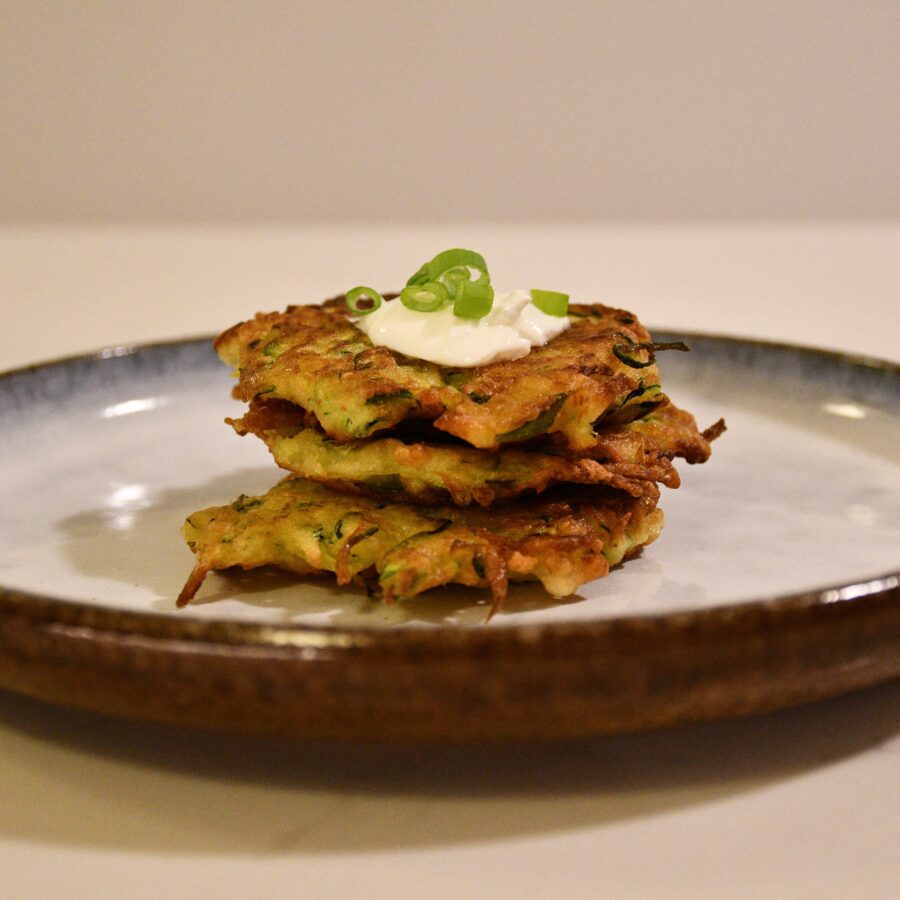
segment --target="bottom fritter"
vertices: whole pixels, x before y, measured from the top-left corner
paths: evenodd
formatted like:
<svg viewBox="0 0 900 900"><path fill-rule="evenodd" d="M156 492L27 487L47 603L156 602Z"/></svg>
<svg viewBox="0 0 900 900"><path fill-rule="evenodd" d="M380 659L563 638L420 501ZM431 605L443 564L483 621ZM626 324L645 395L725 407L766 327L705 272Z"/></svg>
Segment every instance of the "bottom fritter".
<svg viewBox="0 0 900 900"><path fill-rule="evenodd" d="M188 517L182 532L198 561L177 601L181 607L193 598L209 571L236 567L250 569L270 564L301 575L335 573L338 585L361 584L388 600L408 598L434 587L453 583L492 590L494 612L505 598L509 581L539 580L552 596L565 597L584 583L606 575L611 568L657 538L663 525L663 511L657 508L658 489L650 483L639 497L600 488L568 488L550 491L536 499L491 508L418 505L342 493L302 478L287 478L261 497L242 496L230 505L205 509Z"/></svg>

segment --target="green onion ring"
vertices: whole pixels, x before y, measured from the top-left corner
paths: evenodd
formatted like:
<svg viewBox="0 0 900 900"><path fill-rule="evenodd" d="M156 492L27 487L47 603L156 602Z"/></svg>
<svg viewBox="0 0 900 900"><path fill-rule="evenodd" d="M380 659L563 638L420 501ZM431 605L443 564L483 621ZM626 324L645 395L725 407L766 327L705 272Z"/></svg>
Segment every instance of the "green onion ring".
<svg viewBox="0 0 900 900"><path fill-rule="evenodd" d="M400 292L400 302L409 309L421 312L433 312L438 310L446 304L450 298L448 290L443 284L434 282L427 282L420 285L408 285Z"/></svg>
<svg viewBox="0 0 900 900"><path fill-rule="evenodd" d="M459 268L476 269L479 273L479 277L475 281L479 283L489 283L489 276L485 260L478 252L458 248L444 251L436 255L428 264L428 270L432 280L436 280L439 275L451 269Z"/></svg>
<svg viewBox="0 0 900 900"><path fill-rule="evenodd" d="M408 279L407 286L420 285L427 283L429 280L428 267L428 263L424 263L417 272Z"/></svg>
<svg viewBox="0 0 900 900"><path fill-rule="evenodd" d="M467 267L459 266L444 271L436 277L436 282L445 286L451 299L455 298L462 283L471 281L471 272Z"/></svg>
<svg viewBox="0 0 900 900"><path fill-rule="evenodd" d="M357 286L346 293L345 299L348 307L355 315L362 316L367 315L373 312L381 306L383 302L383 298L380 293L369 287L365 286ZM367 301L372 305L359 305Z"/></svg>
<svg viewBox="0 0 900 900"><path fill-rule="evenodd" d="M530 292L533 305L549 316L563 317L567 316L569 298L568 294L552 291L533 289Z"/></svg>
<svg viewBox="0 0 900 900"><path fill-rule="evenodd" d="M462 281L458 284L453 307L454 315L461 318L474 319L481 319L489 313L493 305L494 291L490 284L481 284L470 281Z"/></svg>
<svg viewBox="0 0 900 900"><path fill-rule="evenodd" d="M472 280L480 284L490 284L490 278L484 258L477 252L460 248L455 248L441 252L426 263L408 280L407 286L439 281L449 288L452 298L455 294L455 284L463 277L468 281ZM440 278L451 270L459 270L452 278ZM477 270L478 274L476 278L472 279L472 270Z"/></svg>

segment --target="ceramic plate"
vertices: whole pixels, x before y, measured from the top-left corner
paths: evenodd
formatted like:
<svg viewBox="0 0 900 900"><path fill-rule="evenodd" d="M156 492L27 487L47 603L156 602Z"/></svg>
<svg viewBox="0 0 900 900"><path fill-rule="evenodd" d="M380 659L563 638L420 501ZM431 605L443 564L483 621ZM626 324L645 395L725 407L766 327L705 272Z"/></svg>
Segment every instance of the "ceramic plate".
<svg viewBox="0 0 900 900"><path fill-rule="evenodd" d="M486 600L479 592L448 589L388 607L361 593L273 572L210 576L192 607L177 611L173 601L193 562L178 532L186 514L269 488L280 477L261 441L238 437L221 421L242 408L229 397L230 379L205 340L122 348L9 373L0 379L0 684L48 700L167 722L335 737L450 739L570 736L762 710L849 690L900 674L898 564L900 541L900 374L893 364L792 347L708 336L666 334L660 340L686 339L693 352L663 358L666 392L705 426L723 415L729 425L707 465L681 468L683 486L661 496L667 521L661 538L636 559L563 601L551 601L538 587L514 586L501 612L485 626Z"/></svg>

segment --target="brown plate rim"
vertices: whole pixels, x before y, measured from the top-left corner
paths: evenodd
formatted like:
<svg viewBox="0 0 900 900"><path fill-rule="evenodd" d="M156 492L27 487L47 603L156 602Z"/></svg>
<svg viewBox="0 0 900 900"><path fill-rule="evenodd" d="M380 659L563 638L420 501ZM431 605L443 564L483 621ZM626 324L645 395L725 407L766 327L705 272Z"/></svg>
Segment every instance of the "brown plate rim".
<svg viewBox="0 0 900 900"><path fill-rule="evenodd" d="M430 650L484 643L509 643L530 646L543 637L558 639L585 637L598 640L620 635L628 629L645 634L683 631L714 630L717 623L738 629L762 620L790 619L793 626L822 609L833 609L850 604L859 615L880 611L885 600L900 599L900 568L880 575L803 591L698 609L564 622L507 625L497 628L438 626L393 629L303 624L299 623L277 624L139 612L74 601L0 586L0 613L39 623L57 623L69 629L74 628L190 643L241 644L282 650L288 646L325 654L336 648L375 649L411 644Z"/></svg>

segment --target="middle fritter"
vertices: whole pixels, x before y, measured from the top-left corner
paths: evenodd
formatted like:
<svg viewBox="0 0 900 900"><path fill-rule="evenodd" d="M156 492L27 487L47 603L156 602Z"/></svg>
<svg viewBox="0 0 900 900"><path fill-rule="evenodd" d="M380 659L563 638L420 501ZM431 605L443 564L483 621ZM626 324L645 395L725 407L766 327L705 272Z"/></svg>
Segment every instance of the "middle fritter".
<svg viewBox="0 0 900 900"><path fill-rule="evenodd" d="M648 482L657 482L672 488L679 486L679 476L670 459L679 456L693 463L706 461L710 452L709 444L697 430L693 417L666 401L640 420L600 431L595 438L590 457L573 458L552 443L537 441L521 447L508 447L498 451L478 450L428 428L398 430L395 435L343 442L334 441L322 432L311 415L288 402L254 400L248 413L241 420L228 420L239 434L254 433L266 443L280 468L335 488L374 495L400 495L424 501L487 505L529 493L539 493L555 483L596 484L618 489L638 498L646 492Z"/></svg>

